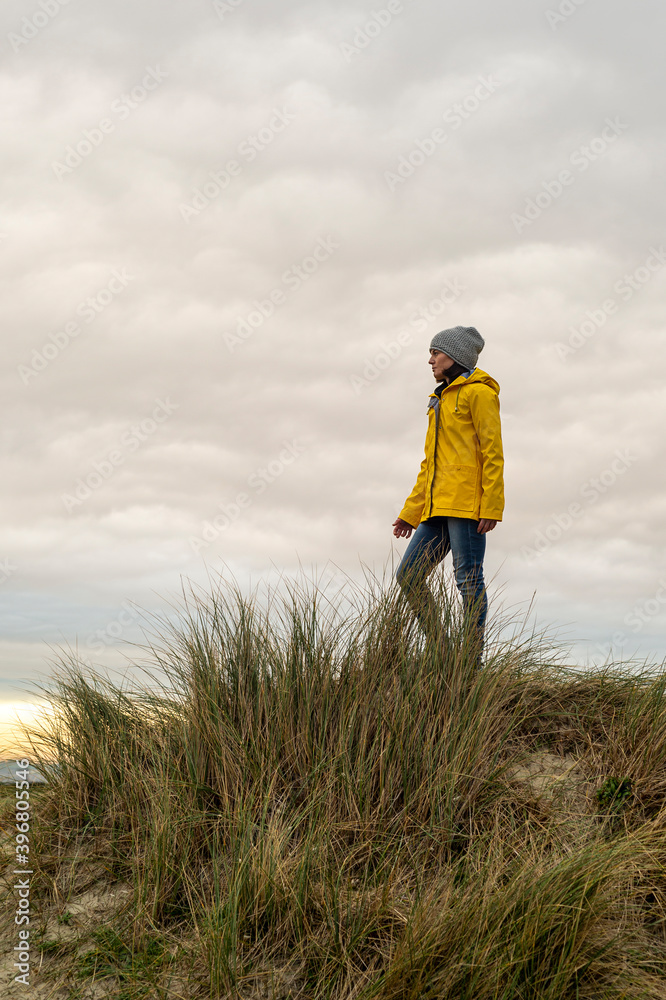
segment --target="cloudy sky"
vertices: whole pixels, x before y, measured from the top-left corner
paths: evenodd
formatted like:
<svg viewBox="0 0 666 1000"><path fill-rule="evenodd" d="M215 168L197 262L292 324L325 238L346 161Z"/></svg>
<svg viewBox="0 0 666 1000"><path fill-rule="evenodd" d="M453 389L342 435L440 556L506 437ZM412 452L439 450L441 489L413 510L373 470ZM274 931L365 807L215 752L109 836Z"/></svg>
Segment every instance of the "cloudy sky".
<svg viewBox="0 0 666 1000"><path fill-rule="evenodd" d="M407 545L392 538L391 525L413 484L423 450L429 337L446 326L475 325L487 340L479 364L500 382L506 457L506 518L489 538L487 568L496 602L525 609L535 593L537 621L571 640L573 662L603 661L606 655L666 656L666 590L664 488L666 204L663 199L666 8L655 0L582 0L446 3L424 0L335 1L176 0L3 0L0 31L3 134L0 223L4 316L0 595L2 599L1 697L15 701L33 679L48 676L50 647L71 644L93 662L112 663L124 641L138 638L134 604L158 611L178 592L182 578L203 583L209 571L233 574L244 586L304 571L332 576L390 572Z"/></svg>

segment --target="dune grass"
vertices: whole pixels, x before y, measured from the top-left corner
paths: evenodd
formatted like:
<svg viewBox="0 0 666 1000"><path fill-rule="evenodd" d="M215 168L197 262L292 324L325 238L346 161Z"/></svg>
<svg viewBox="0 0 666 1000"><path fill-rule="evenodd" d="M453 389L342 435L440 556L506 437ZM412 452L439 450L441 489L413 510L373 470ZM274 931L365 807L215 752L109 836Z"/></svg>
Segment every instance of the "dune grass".
<svg viewBox="0 0 666 1000"><path fill-rule="evenodd" d="M618 665L584 673L550 664L541 639L527 634L496 644L480 672L471 672L472 647L455 597L442 583L438 599L443 611L441 634L423 638L395 590L368 593L345 615L316 588L291 586L264 605L226 585L188 595L176 624L156 623L148 651L153 679L141 689L117 686L71 658L61 661L51 693L55 712L35 754L51 781L39 796L33 857L42 916L43 973L65 997L108 996L121 997L282 997L378 1000L580 1000L666 998L666 673L639 673ZM122 902L97 926L78 918L80 933L63 941L53 929L76 899L99 884L118 888ZM534 760L561 760L563 776L536 788L525 776Z"/></svg>

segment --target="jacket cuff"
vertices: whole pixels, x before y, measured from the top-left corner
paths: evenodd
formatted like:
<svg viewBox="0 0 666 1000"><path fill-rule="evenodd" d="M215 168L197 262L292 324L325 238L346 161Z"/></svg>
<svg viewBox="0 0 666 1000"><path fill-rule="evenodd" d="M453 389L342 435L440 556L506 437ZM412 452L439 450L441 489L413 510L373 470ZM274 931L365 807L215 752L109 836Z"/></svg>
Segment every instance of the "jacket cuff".
<svg viewBox="0 0 666 1000"><path fill-rule="evenodd" d="M417 514L413 508L403 508L398 517L406 522L413 528L417 528L420 523L422 511L422 508Z"/></svg>
<svg viewBox="0 0 666 1000"><path fill-rule="evenodd" d="M499 522L502 521L503 509L501 510L491 510L487 511L481 510L480 515L480 519L484 519L495 520Z"/></svg>

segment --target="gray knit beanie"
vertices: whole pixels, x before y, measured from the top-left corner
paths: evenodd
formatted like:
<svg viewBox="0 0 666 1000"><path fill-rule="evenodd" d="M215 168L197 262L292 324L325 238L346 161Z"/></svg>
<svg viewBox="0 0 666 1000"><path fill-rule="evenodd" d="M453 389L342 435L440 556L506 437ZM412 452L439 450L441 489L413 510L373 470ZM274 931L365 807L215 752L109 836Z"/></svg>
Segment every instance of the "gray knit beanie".
<svg viewBox="0 0 666 1000"><path fill-rule="evenodd" d="M455 361L462 365L468 370L475 369L478 357L486 342L475 328L458 326L438 333L433 337L429 349L436 349L446 354Z"/></svg>

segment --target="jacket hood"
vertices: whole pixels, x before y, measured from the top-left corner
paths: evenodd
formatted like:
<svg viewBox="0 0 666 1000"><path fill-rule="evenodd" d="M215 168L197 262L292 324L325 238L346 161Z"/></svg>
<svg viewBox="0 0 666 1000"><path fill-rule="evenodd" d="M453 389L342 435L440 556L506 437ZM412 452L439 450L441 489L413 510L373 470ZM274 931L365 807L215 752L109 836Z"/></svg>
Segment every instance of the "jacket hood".
<svg viewBox="0 0 666 1000"><path fill-rule="evenodd" d="M491 376L481 369L477 367L472 374L467 378L461 375L448 385L443 388L439 394L440 395L445 392L453 388L458 388L466 384L477 383L482 383L488 385L498 396L500 392L499 383ZM438 395L434 391L429 395Z"/></svg>

